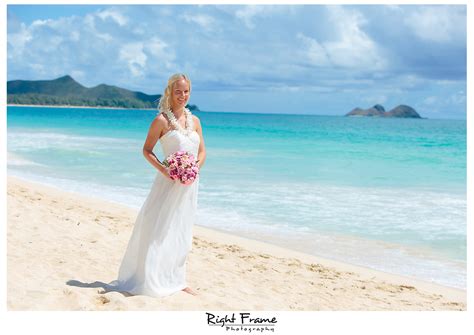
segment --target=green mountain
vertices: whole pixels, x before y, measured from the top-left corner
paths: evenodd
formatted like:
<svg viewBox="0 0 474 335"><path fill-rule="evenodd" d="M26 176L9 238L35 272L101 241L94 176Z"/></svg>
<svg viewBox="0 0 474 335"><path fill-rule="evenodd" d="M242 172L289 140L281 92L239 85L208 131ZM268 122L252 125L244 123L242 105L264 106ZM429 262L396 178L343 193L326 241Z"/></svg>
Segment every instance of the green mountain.
<svg viewBox="0 0 474 335"><path fill-rule="evenodd" d="M46 105L65 105L76 106L99 107L138 108L156 108L161 95L150 95L140 92L132 91L115 86L103 84L90 88L85 87L77 82L71 76L67 75L53 80L39 80L35 81L19 80L7 81L7 104ZM192 110L199 110L196 105L188 105L187 107Z"/></svg>

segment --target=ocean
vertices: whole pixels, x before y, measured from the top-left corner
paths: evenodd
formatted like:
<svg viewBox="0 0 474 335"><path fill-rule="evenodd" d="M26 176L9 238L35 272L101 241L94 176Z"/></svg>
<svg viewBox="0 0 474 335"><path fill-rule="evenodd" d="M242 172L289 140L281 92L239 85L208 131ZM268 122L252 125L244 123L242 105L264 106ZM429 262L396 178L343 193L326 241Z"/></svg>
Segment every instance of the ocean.
<svg viewBox="0 0 474 335"><path fill-rule="evenodd" d="M198 221L199 225L282 246L315 255L462 289L466 289L466 120L351 118L340 116L235 113L197 111L196 115L201 119L207 154L200 178L198 205ZM143 157L142 148L151 122L157 113L153 110L70 108L7 106L7 174L127 205L139 209L147 194L157 172ZM161 160L163 155L158 143L154 151Z"/></svg>

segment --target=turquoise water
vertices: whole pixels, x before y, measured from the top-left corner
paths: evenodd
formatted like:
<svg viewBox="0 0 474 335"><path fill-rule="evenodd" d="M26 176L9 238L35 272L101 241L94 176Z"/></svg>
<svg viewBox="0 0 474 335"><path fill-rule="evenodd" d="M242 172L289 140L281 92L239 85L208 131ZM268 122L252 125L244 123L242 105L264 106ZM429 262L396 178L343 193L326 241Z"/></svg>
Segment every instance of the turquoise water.
<svg viewBox="0 0 474 335"><path fill-rule="evenodd" d="M204 128L207 157L200 180L198 221L201 225L279 244L313 254L461 288L466 284L466 121L459 120L352 118L329 116L196 112ZM156 172L142 155L142 148L150 123L155 116L154 110L130 110L18 107L8 106L8 173L17 176L104 198L139 208L146 196ZM162 151L158 145L154 151L162 159Z"/></svg>

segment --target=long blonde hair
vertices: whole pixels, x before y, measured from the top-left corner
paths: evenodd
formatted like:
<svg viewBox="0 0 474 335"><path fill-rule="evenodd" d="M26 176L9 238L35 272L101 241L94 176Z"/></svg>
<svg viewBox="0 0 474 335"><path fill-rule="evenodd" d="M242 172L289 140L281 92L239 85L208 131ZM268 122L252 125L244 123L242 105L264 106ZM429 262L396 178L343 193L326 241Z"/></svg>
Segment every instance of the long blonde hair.
<svg viewBox="0 0 474 335"><path fill-rule="evenodd" d="M170 101L172 91L174 83L179 80L184 79L186 80L189 86L189 93L191 93L191 81L187 75L182 73L175 73L168 79L168 83L166 89L165 87L164 93L161 97L159 101L158 108L159 114L171 108Z"/></svg>

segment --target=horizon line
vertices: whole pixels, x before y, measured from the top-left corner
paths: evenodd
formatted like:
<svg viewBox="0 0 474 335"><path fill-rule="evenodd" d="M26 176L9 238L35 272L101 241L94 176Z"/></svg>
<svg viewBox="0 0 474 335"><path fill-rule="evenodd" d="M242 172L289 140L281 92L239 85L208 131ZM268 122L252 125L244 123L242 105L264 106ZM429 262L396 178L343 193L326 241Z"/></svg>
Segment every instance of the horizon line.
<svg viewBox="0 0 474 335"><path fill-rule="evenodd" d="M146 110L153 111L158 109L156 108L134 108L112 107L87 106L65 105L39 105L17 104L7 104L7 107L27 107L60 108L71 108L94 109L105 109L128 110ZM286 115L290 116L294 115L305 116L312 116L335 117L346 117L345 115L327 114L289 113L279 113L257 112L231 111L203 110L198 110L198 113L218 113L227 114L225 113L234 114L246 114L269 115ZM360 118L365 119L369 118L378 119L412 119L410 118L371 117L363 116L347 116L347 118L357 119ZM426 119L433 120L456 120L467 121L467 118L436 118L422 117L419 119L426 120Z"/></svg>

